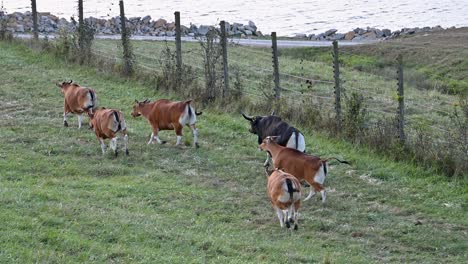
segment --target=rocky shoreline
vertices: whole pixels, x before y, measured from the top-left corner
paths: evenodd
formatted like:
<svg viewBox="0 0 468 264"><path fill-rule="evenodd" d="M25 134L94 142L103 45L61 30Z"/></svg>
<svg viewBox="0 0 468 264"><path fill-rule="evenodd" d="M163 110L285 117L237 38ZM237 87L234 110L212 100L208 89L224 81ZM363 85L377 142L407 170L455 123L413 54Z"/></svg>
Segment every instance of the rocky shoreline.
<svg viewBox="0 0 468 264"><path fill-rule="evenodd" d="M339 33L337 29L331 29L323 33L317 34L295 34L294 38L316 41L330 41L337 40L358 41L387 39L410 35L423 32L431 32L444 30L440 25L435 27L413 28L404 28L393 32L389 29L380 29L367 27L366 29L360 28L344 33ZM127 27L131 30L133 35L148 36L166 36L171 37L175 36L175 23L166 21L165 19L152 20L151 16L133 17L127 18L128 23ZM16 12L8 15L0 10L0 21L5 29L10 32L17 33L25 33L32 32L32 13L28 11L24 13ZM45 34L55 34L64 29L70 31L75 29L76 22L67 20L56 16L47 12L38 12L39 32ZM92 17L86 18L84 20L95 29L97 34L114 35L120 33L120 17L116 16L108 19L100 19ZM254 22L250 21L247 24L226 22L226 31L229 36L244 37L263 37L262 32L258 30ZM209 30L216 27L207 25L203 25L197 26L192 24L189 26L181 26L182 36L201 36L206 35Z"/></svg>

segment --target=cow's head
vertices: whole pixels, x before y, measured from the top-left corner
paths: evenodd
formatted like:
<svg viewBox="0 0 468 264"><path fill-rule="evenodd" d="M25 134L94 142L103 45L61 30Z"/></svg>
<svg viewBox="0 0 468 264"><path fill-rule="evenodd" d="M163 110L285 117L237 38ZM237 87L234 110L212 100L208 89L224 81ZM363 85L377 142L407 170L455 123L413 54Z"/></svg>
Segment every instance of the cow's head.
<svg viewBox="0 0 468 264"><path fill-rule="evenodd" d="M270 150L270 146L275 145L277 145L276 140L279 136L267 136L259 146L260 149L264 151L268 151Z"/></svg>
<svg viewBox="0 0 468 264"><path fill-rule="evenodd" d="M135 102L133 106L133 110L131 114L134 118L135 117L141 116L141 107L147 103L151 102L147 99L141 102L140 102L137 100L135 100Z"/></svg>
<svg viewBox="0 0 468 264"><path fill-rule="evenodd" d="M249 130L249 132L253 133L254 134L258 134L258 125L260 121L263 117L261 116L256 116L252 117L246 116L243 112L242 115L245 119L249 121L251 126Z"/></svg>
<svg viewBox="0 0 468 264"><path fill-rule="evenodd" d="M64 93L64 90L70 86L73 82L72 80L68 81L65 81L61 83L57 83L56 85L61 89L61 93Z"/></svg>

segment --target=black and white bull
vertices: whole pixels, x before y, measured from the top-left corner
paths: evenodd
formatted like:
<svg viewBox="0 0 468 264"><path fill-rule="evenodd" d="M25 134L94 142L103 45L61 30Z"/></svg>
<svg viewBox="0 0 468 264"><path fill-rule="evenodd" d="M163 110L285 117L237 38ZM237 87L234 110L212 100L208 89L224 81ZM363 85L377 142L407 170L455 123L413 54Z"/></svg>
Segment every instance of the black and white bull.
<svg viewBox="0 0 468 264"><path fill-rule="evenodd" d="M306 148L304 136L297 128L291 126L287 123L281 120L281 118L275 115L263 116L256 116L250 117L242 113L243 117L250 122L251 128L248 130L252 133L258 135L258 144L260 145L267 136L277 136L276 141L279 145L299 150L304 153ZM265 168L269 166L269 159L271 158L269 154L267 154L267 158L264 164Z"/></svg>

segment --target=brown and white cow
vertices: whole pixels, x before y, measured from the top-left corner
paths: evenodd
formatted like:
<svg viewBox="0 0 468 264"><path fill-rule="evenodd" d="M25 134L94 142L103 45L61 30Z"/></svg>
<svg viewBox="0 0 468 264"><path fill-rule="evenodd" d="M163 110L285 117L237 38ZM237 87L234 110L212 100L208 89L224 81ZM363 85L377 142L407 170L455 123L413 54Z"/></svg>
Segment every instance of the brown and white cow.
<svg viewBox="0 0 468 264"><path fill-rule="evenodd" d="M298 230L298 213L301 203L301 186L299 181L296 177L281 170L275 169L268 178L268 183L267 187L270 200L277 213L278 218L280 222L280 226L284 228L284 223L288 229L294 224L294 230Z"/></svg>
<svg viewBox="0 0 468 264"><path fill-rule="evenodd" d="M191 104L192 100L182 101L172 101L165 99L161 99L154 102L147 100L141 102L135 101L133 108L132 116L135 117L142 115L148 120L152 128L152 132L148 144L152 144L154 139L160 144L163 144L167 142L161 140L158 135L159 131L164 130L175 130L177 137L176 145L181 145L182 131L185 125L191 129L193 136L195 147L199 148L198 141L198 131L196 127L196 116L203 113L197 113Z"/></svg>
<svg viewBox="0 0 468 264"><path fill-rule="evenodd" d="M295 176L297 179L306 181L310 186L310 192L304 200L305 201L309 200L316 192L320 192L322 197L322 202L325 203L326 197L325 190L323 186L328 169L327 162L331 159L335 159L341 163L350 164L349 162L340 160L334 157L324 159L314 156L305 154L298 150L281 146L274 141L275 137L269 136L265 138L260 146L261 149L270 153L273 161L274 167L282 170Z"/></svg>
<svg viewBox="0 0 468 264"><path fill-rule="evenodd" d="M68 127L67 116L68 113L73 113L78 115L78 127L81 128L83 117L83 113L88 112L92 114L93 110L97 108L97 101L96 92L90 88L82 87L70 80L69 82L65 82L59 83L56 85L61 88L61 92L64 96L64 107L63 120L64 126Z"/></svg>
<svg viewBox="0 0 468 264"><path fill-rule="evenodd" d="M106 146L104 140L109 138L110 140L109 146L114 152L116 156L118 155L117 148L117 139L116 134L120 131L123 135L125 150L125 154L129 156L128 145L128 137L126 124L123 116L122 112L114 109L101 108L92 113L87 113L90 118L90 126L94 131L98 139L101 144L102 154L104 155L106 151Z"/></svg>

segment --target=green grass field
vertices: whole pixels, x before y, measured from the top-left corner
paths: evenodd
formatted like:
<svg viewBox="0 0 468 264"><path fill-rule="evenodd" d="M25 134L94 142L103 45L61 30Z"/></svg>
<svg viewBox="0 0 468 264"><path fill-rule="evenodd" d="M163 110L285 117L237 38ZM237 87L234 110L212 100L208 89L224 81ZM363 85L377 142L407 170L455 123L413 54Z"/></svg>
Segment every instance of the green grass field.
<svg viewBox="0 0 468 264"><path fill-rule="evenodd" d="M150 131L146 120L130 118L133 99L183 98L157 92L137 82L119 79L93 69L67 64L51 56L35 53L21 46L0 42L0 263L329 263L463 263L468 257L468 216L467 212L468 186L462 177L450 181L445 177L404 162L390 162L365 149L323 136L314 131L304 131L309 152L323 156L337 156L350 161L353 166L341 165L332 166L326 182L329 197L323 206L317 197L303 204L297 233L281 229L266 194L266 179L262 165L266 154L257 150L256 137L248 132L248 123L237 113L223 113L213 109L199 109L205 113L198 118L200 149L175 147L175 134L171 131L163 132L161 137L170 141L165 145L146 145ZM130 156L102 156L98 142L90 129L77 130L76 117L69 117L70 128L62 127L63 98L54 82L71 78L80 84L95 88L101 105L121 109L126 116L130 139ZM187 128L185 139L188 146L191 137Z"/></svg>

